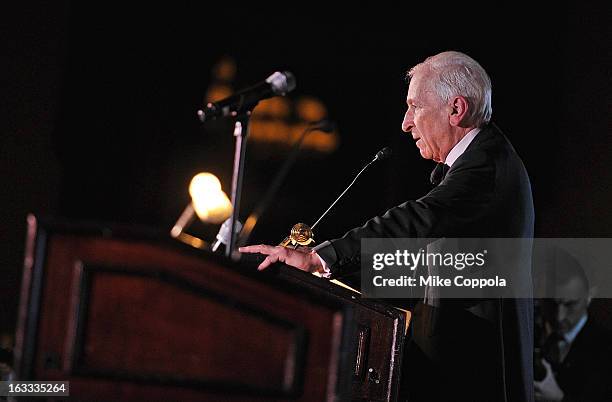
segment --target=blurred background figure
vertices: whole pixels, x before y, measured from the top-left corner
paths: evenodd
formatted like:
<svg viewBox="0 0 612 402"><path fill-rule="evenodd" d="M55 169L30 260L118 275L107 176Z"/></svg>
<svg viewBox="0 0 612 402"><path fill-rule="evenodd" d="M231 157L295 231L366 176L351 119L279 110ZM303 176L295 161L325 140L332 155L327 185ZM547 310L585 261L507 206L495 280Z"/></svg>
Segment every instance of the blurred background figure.
<svg viewBox="0 0 612 402"><path fill-rule="evenodd" d="M535 396L537 401L612 401L612 389L610 381L612 377L612 349L610 345L611 334L589 317L588 309L596 290L589 282L582 265L571 255L562 249L556 249L553 254L547 277L554 288L554 298L541 299L537 301L535 322L536 328L534 367L535 381Z"/></svg>

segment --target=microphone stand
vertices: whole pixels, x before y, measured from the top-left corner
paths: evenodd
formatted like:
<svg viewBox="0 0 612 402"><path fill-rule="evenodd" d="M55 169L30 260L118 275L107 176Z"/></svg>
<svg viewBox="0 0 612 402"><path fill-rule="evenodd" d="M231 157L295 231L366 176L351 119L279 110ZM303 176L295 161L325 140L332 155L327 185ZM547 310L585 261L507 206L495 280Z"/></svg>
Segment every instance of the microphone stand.
<svg viewBox="0 0 612 402"><path fill-rule="evenodd" d="M284 72L276 72L267 78L265 82L251 87L216 103L208 103L204 109L198 110L197 114L201 122L219 117L232 116L236 118L234 133L235 140L236 138L233 168L231 197L232 209L231 219L229 223L230 231L229 243L226 248L226 256L231 258L235 247L237 237L234 229L238 219L244 170L244 163L246 147L246 138L248 138L250 118L252 111L260 100L279 95L283 96L295 88L295 78L291 72Z"/></svg>
<svg viewBox="0 0 612 402"><path fill-rule="evenodd" d="M231 193L232 214L229 226L230 230L229 242L225 250L226 257L232 258L232 254L234 250L236 241L235 224L238 220L244 172L244 164L246 148L246 139L249 133L250 125L250 118L252 109L251 109L237 116L234 129L235 147Z"/></svg>

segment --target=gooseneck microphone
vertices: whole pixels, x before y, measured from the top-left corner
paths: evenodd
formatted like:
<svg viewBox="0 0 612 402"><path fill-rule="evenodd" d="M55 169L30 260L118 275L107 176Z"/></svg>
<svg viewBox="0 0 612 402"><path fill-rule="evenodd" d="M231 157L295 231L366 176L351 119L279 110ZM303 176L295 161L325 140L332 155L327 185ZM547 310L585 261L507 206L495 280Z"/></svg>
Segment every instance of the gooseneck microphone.
<svg viewBox="0 0 612 402"><path fill-rule="evenodd" d="M369 163L372 163L377 160L381 161L386 159L390 157L392 154L392 150L390 147L386 147L382 149L375 155L375 156L374 160L371 162Z"/></svg>
<svg viewBox="0 0 612 402"><path fill-rule="evenodd" d="M257 104L261 100L277 96L283 96L294 89L296 85L296 81L294 76L291 72L286 71L282 72L275 72L264 81L242 90L222 100L208 103L205 107L196 112L201 122L212 120L220 117L233 116L252 110Z"/></svg>
<svg viewBox="0 0 612 402"><path fill-rule="evenodd" d="M365 165L361 170L354 178L347 188L343 191L331 205L311 227L312 230L326 215L343 196L351 187L356 181L361 174L372 164L377 161L381 161L390 157L392 153L391 147L385 147L378 152L375 156L372 161Z"/></svg>

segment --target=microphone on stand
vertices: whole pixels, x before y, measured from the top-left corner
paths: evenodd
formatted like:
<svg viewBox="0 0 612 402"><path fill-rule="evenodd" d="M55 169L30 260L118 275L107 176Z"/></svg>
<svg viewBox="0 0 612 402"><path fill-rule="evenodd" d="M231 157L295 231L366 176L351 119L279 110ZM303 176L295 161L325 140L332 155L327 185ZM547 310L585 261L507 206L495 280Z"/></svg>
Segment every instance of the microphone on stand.
<svg viewBox="0 0 612 402"><path fill-rule="evenodd" d="M254 85L224 99L214 102L210 102L203 108L196 112L201 122L212 120L219 117L234 116L252 110L257 104L261 100L277 96L283 96L292 91L296 85L296 81L294 75L290 72L286 71L282 72L277 71L271 75L264 81Z"/></svg>
<svg viewBox="0 0 612 402"><path fill-rule="evenodd" d="M286 72L275 72L264 81L217 102L209 102L203 109L198 110L197 114L201 122L228 116L236 117L234 132L235 142L234 162L233 166L231 199L232 209L231 222L236 222L238 218L244 173L245 146L249 131L250 116L252 111L260 100L279 95L283 96L294 89L296 85L296 80L292 73ZM230 232L229 243L226 248L226 257L232 257L236 243L236 235L234 231L234 223L230 223Z"/></svg>

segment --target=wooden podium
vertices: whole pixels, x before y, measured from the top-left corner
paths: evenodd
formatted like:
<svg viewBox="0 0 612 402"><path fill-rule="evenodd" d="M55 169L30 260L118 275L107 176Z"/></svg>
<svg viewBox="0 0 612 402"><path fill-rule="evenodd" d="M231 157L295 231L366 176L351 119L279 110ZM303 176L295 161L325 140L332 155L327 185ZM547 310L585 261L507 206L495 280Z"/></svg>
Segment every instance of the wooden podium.
<svg viewBox="0 0 612 402"><path fill-rule="evenodd" d="M393 401L397 399L405 323L405 314L381 302L361 300L355 293L303 272L285 266L260 274L251 266L233 263L219 256L195 250L164 236L128 229L41 221L28 216L28 236L15 350L17 376L19 380L69 381L71 401L366 401Z"/></svg>

